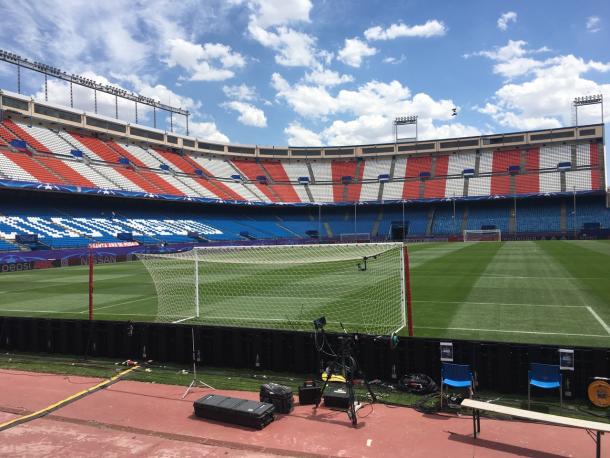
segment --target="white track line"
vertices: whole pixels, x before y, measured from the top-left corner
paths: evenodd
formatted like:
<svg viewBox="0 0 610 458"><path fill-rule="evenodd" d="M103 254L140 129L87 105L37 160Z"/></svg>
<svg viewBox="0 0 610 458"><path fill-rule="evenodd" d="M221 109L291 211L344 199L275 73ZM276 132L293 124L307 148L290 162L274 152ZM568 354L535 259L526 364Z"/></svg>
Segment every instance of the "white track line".
<svg viewBox="0 0 610 458"><path fill-rule="evenodd" d="M414 302L421 303L450 304L455 304L459 305L463 304L480 305L508 306L516 306L539 307L548 307L571 308L584 308L587 306L575 305L570 305L548 304L536 304L514 303L506 303L484 302L457 301L445 301L423 300L414 300Z"/></svg>
<svg viewBox="0 0 610 458"><path fill-rule="evenodd" d="M588 306L586 306L587 309L591 314L601 325L610 336L610 326L608 326L605 322L595 311L592 307Z"/></svg>
<svg viewBox="0 0 610 458"><path fill-rule="evenodd" d="M445 328L443 327L435 327L415 326L414 329L444 330L467 331L502 333L530 334L543 335L555 335L570 336L587 337L606 338L610 338L610 335L584 334L573 333L555 332L533 331L509 330L487 329L452 327Z"/></svg>

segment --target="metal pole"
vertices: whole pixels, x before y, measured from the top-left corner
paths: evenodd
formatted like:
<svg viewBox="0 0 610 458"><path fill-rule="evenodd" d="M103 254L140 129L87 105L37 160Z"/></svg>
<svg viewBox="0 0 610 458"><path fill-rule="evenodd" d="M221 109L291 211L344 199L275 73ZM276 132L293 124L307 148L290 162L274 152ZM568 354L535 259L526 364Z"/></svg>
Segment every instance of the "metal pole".
<svg viewBox="0 0 610 458"><path fill-rule="evenodd" d="M514 209L513 207L515 225L514 230L515 235L517 231L517 206L516 195L513 196L514 200Z"/></svg>
<svg viewBox="0 0 610 458"><path fill-rule="evenodd" d="M575 105L575 115L576 127L578 127L578 105Z"/></svg>
<svg viewBox="0 0 610 458"><path fill-rule="evenodd" d="M21 67L18 63L17 68L17 90L18 94L21 94Z"/></svg>
<svg viewBox="0 0 610 458"><path fill-rule="evenodd" d="M115 95L115 119L118 119L118 97L119 96Z"/></svg>
<svg viewBox="0 0 610 458"><path fill-rule="evenodd" d="M89 250L89 260L88 258L89 266L89 293L88 291L89 297L89 321L93 320L93 289L94 261L93 250L91 247Z"/></svg>
<svg viewBox="0 0 610 458"><path fill-rule="evenodd" d="M415 126L416 131L415 140L418 141L418 119L416 119Z"/></svg>
<svg viewBox="0 0 610 458"><path fill-rule="evenodd" d="M48 87L47 76L45 73L44 78L44 83L45 97L45 101L48 102Z"/></svg>
<svg viewBox="0 0 610 458"><path fill-rule="evenodd" d="M73 84L74 83L70 82L70 105L72 109L73 107Z"/></svg>
<svg viewBox="0 0 610 458"><path fill-rule="evenodd" d="M573 226L574 238L578 237L577 236L576 217L576 194L575 187L573 187Z"/></svg>
<svg viewBox="0 0 610 458"><path fill-rule="evenodd" d="M402 202L402 238L403 242L405 241L405 237L406 233L405 228L405 203L403 199Z"/></svg>
<svg viewBox="0 0 610 458"><path fill-rule="evenodd" d="M453 233L457 232L456 231L456 207L455 200L455 196L454 194L452 199L453 213L452 217L453 221Z"/></svg>
<svg viewBox="0 0 610 458"><path fill-rule="evenodd" d="M138 106L136 101L135 103L135 121L137 125L138 123Z"/></svg>
<svg viewBox="0 0 610 458"><path fill-rule="evenodd" d="M97 114L97 91L98 90L94 89L94 113Z"/></svg>
<svg viewBox="0 0 610 458"><path fill-rule="evenodd" d="M403 248L404 272L404 278L406 290L407 315L408 335L413 337L413 329L412 306L411 288L410 279L410 275L409 258L408 249L405 245Z"/></svg>
<svg viewBox="0 0 610 458"><path fill-rule="evenodd" d="M153 106L153 125L155 129L156 127L156 107Z"/></svg>
<svg viewBox="0 0 610 458"><path fill-rule="evenodd" d="M194 266L195 272L194 270L195 278L195 315L198 319L200 315L199 304L199 275L198 256L198 252L196 248L194 248L195 260Z"/></svg>
<svg viewBox="0 0 610 458"><path fill-rule="evenodd" d="M322 208L321 204L318 204L318 239L320 240L322 236L322 231L321 226L322 228L321 217L321 208Z"/></svg>
<svg viewBox="0 0 610 458"><path fill-rule="evenodd" d="M173 132L173 114L171 110L170 113L170 131Z"/></svg>
<svg viewBox="0 0 610 458"><path fill-rule="evenodd" d="M189 116L187 113L186 118L186 134L188 137L189 133Z"/></svg>

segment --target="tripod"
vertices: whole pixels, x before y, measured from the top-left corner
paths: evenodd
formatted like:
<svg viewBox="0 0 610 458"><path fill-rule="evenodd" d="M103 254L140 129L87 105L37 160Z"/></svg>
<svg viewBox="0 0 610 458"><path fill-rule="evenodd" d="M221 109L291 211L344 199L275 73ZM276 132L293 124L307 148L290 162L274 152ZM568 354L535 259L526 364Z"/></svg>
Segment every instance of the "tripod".
<svg viewBox="0 0 610 458"><path fill-rule="evenodd" d="M368 380L363 372L358 370L358 365L355 357L353 354L354 350L353 348L356 338L351 335L347 335L338 337L340 344L340 352L330 362L328 366L326 379L322 387L320 397L317 401L315 408L319 406L325 390L332 378L334 374L342 373L345 380L346 391L348 398L348 406L346 412L353 426L357 426L357 418L356 411L360 408L360 404L356 401L354 389L354 377L359 371L362 376L366 388L373 402L377 400L375 395L371 389Z"/></svg>
<svg viewBox="0 0 610 458"><path fill-rule="evenodd" d="M198 385L205 388L214 389L213 387L205 383L197 378L197 355L196 351L195 342L194 328L191 326L192 348L192 357L193 375L193 379L184 393L181 399L184 399L189 393L192 389Z"/></svg>

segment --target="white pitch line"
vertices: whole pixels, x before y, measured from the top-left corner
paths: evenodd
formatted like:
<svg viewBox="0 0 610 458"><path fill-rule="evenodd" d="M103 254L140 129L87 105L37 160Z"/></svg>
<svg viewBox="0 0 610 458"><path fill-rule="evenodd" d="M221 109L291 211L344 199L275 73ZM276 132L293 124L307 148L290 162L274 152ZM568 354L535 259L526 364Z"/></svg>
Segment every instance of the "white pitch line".
<svg viewBox="0 0 610 458"><path fill-rule="evenodd" d="M608 326L605 322L595 311L592 307L588 306L586 306L587 309L591 314L601 325L610 336L610 326Z"/></svg>
<svg viewBox="0 0 610 458"><path fill-rule="evenodd" d="M196 318L196 316L192 316L190 317L184 318L179 320L173 321L172 324L176 324L192 319Z"/></svg>
<svg viewBox="0 0 610 458"><path fill-rule="evenodd" d="M114 307L124 305L141 301L150 299L156 296L152 295L136 299L126 301L114 304L98 307L94 306L94 311L98 310L97 311ZM77 313L87 313L87 310L83 311Z"/></svg>
<svg viewBox="0 0 610 458"><path fill-rule="evenodd" d="M4 309L0 308L0 312L6 312L28 314L36 313L43 314L67 314L76 315L82 313L87 313L89 310L81 311L67 311L45 310L35 310L13 309ZM112 313L112 316L135 316L155 318L168 318L175 315L156 315L137 313Z"/></svg>
<svg viewBox="0 0 610 458"><path fill-rule="evenodd" d="M555 332L533 331L509 330L487 329L468 328L452 327L445 328L441 327L436 327L415 326L414 329L446 330L463 331L467 331L502 333L530 334L541 335L555 335L570 336L587 337L606 338L610 338L610 335L584 334L573 333Z"/></svg>
<svg viewBox="0 0 610 458"><path fill-rule="evenodd" d="M455 301L445 301L423 300L414 300L414 302L430 303L443 304L462 304L481 305L514 306L541 307L548 307L571 308L584 308L587 306L575 305L546 304L537 304L515 303L506 303L484 302Z"/></svg>

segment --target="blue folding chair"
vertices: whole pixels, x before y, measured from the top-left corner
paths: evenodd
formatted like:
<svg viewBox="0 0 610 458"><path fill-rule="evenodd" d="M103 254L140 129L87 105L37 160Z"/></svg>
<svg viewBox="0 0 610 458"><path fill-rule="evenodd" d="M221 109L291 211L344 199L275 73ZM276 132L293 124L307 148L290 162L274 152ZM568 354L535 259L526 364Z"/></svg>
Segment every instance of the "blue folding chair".
<svg viewBox="0 0 610 458"><path fill-rule="evenodd" d="M443 394L443 389L444 385L450 386L456 388L469 388L469 397L472 397L474 390L474 381L472 372L469 365L449 363L443 362L441 368L441 406L442 408Z"/></svg>
<svg viewBox="0 0 610 458"><path fill-rule="evenodd" d="M528 409L530 409L531 403L531 386L533 386L544 389L552 389L559 388L560 400L560 404L562 407L562 375L559 366L539 363L530 363L530 367L528 373Z"/></svg>

